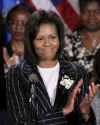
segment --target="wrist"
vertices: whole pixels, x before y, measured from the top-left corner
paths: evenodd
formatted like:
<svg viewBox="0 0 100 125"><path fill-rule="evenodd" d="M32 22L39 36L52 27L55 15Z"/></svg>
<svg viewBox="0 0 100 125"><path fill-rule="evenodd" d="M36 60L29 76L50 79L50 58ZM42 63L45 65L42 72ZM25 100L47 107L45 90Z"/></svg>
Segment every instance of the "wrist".
<svg viewBox="0 0 100 125"><path fill-rule="evenodd" d="M82 114L85 119L88 120L89 118L89 114Z"/></svg>
<svg viewBox="0 0 100 125"><path fill-rule="evenodd" d="M63 107L62 111L64 115L69 115L67 114L71 113L68 109L64 108Z"/></svg>
<svg viewBox="0 0 100 125"><path fill-rule="evenodd" d="M81 113L86 120L90 119L89 118L90 110L86 110L88 111L81 111Z"/></svg>

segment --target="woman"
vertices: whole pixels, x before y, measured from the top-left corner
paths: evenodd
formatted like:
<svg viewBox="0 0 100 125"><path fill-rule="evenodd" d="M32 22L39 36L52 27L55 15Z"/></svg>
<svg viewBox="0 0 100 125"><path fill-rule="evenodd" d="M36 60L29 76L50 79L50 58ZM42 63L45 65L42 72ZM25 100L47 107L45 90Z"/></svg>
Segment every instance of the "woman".
<svg viewBox="0 0 100 125"><path fill-rule="evenodd" d="M22 4L17 5L10 9L10 10L7 15L6 20L6 24L7 22L8 29L11 35L11 41L7 44L6 48L7 46L7 50L5 47L4 50L4 56L5 64L6 62L8 68L10 68L13 64L17 64L21 62L22 60L23 62L24 48L24 29L25 25L33 12L35 11L35 9L28 5L24 3L20 3Z"/></svg>
<svg viewBox="0 0 100 125"><path fill-rule="evenodd" d="M80 15L81 23L80 27L71 34L73 35L67 36L67 34L65 38L66 44L64 50L66 52L66 56L69 56L71 60L72 61L80 64L84 66L89 73L90 75L90 79L93 74L93 69L94 71L93 64L95 59L94 58L95 55L98 50L99 48L100 50L100 0L79 0L80 11ZM97 99L95 97L95 101L94 99L93 102L94 105L92 105L94 109L96 101L96 99L98 103L100 101ZM98 118L98 115L97 118L97 122L100 121L100 114ZM99 114L99 112L98 108L94 111L98 112L95 114ZM96 107L100 107L99 106L99 103L97 105L96 103ZM100 123L96 124L99 125ZM99 68L98 69L99 71Z"/></svg>
<svg viewBox="0 0 100 125"><path fill-rule="evenodd" d="M25 32L25 45L24 43L25 51L24 55L25 61L24 63L17 66L14 66L9 70L7 78L7 91L8 111L15 124L19 125L23 124L30 125L54 125L58 124L63 125L75 125L75 121L77 125L95 125L95 117L93 112L90 106L90 104L93 98L98 91L100 87L99 85L94 85L93 83L89 86L88 76L83 68L68 61L63 58L63 54L62 52L64 44L64 27L59 16L53 12L47 12L43 10L39 10L34 13L29 21L26 25Z"/></svg>
<svg viewBox="0 0 100 125"><path fill-rule="evenodd" d="M93 68L93 63L94 59L93 57L97 51L100 46L100 0L79 0L80 11L80 15L81 23L80 27L76 30L69 36L66 35L65 39L66 43L65 48L66 55L69 56L72 61L78 63L82 65L86 68L87 71L92 72Z"/></svg>

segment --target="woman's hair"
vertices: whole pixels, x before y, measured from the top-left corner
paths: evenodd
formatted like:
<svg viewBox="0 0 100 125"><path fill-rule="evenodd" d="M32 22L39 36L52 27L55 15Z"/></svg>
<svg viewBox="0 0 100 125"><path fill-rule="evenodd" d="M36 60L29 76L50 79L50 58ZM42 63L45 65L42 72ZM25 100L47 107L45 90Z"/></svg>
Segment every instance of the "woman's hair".
<svg viewBox="0 0 100 125"><path fill-rule="evenodd" d="M60 45L59 49L57 53L57 57L58 59L61 54L62 50L64 46L64 26L60 18L56 13L52 11L39 10L33 13L31 18L26 25L25 32L25 41L24 46L25 48L24 53L24 57L27 62L31 64L37 64L38 62L38 58L35 52L34 46L33 44L34 40L36 37L41 24L54 24L56 26L58 37L59 37Z"/></svg>
<svg viewBox="0 0 100 125"><path fill-rule="evenodd" d="M96 2L100 7L100 0L79 0L79 2L80 12L84 11L84 9L89 3L94 2Z"/></svg>
<svg viewBox="0 0 100 125"><path fill-rule="evenodd" d="M33 7L25 3L20 3L22 4L19 4L15 6L9 10L6 18L6 24L9 26L10 21L12 20L16 12L21 12L19 11L23 12L22 11L26 13L32 14L35 10Z"/></svg>

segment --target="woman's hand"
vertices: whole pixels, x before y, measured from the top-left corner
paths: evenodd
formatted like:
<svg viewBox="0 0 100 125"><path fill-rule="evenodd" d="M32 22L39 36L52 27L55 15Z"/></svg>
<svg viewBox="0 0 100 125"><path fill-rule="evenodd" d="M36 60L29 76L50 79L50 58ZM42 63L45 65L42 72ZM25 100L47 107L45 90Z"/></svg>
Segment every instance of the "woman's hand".
<svg viewBox="0 0 100 125"><path fill-rule="evenodd" d="M19 56L24 56L24 43L22 42L12 42L11 46L13 51L13 53L14 53Z"/></svg>
<svg viewBox="0 0 100 125"><path fill-rule="evenodd" d="M90 86L89 87L89 93L87 94L86 92L85 96L79 106L80 108L81 113L82 113L87 120L89 118L90 106L90 105L93 99L99 90L100 89L100 85L98 84L96 85L92 82Z"/></svg>
<svg viewBox="0 0 100 125"><path fill-rule="evenodd" d="M62 111L64 114L65 115L66 115L72 112L74 108L74 106L77 96L80 92L82 83L83 83L83 80L80 80L74 89L70 94L68 97L67 103L66 104Z"/></svg>
<svg viewBox="0 0 100 125"><path fill-rule="evenodd" d="M3 48L3 57L6 64L9 69L12 65L16 64L16 54L12 54L14 55L11 57L9 57L7 50L7 48Z"/></svg>

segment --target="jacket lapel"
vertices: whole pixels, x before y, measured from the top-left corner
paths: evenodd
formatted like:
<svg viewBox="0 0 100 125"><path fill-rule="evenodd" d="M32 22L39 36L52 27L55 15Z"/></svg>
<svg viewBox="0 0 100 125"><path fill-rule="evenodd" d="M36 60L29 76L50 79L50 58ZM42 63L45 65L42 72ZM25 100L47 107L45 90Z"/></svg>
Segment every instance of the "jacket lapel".
<svg viewBox="0 0 100 125"><path fill-rule="evenodd" d="M41 100L39 100L42 105L42 106L46 113L49 109L50 111L52 107L50 101L49 96L47 92L46 88L42 79L39 73L40 72L37 72L39 77L39 81L37 85L36 84L37 90L37 96L41 98Z"/></svg>
<svg viewBox="0 0 100 125"><path fill-rule="evenodd" d="M64 105L65 102L66 101L62 102L62 97L63 99L66 95L67 98L67 91L65 91L65 89L60 83L62 79L63 75L63 72L61 67L60 70L59 76L60 76L58 81L58 85L56 95L54 106L54 107L58 108L62 108L63 104ZM67 100L67 99L66 98L66 100Z"/></svg>
<svg viewBox="0 0 100 125"><path fill-rule="evenodd" d="M27 64L22 64L25 66L22 66L22 69L24 77L26 77L26 78L29 82L31 85L30 84L31 88L30 86L30 91L32 91L32 88L34 91L33 85L35 88L35 90L37 98L37 103L42 107L39 109L42 109L42 112L49 112L47 111L51 110L52 106L51 107L50 101L46 88L42 79L40 75L36 66L31 66ZM32 94L31 95L32 97Z"/></svg>
<svg viewBox="0 0 100 125"><path fill-rule="evenodd" d="M74 72L73 69L72 64L67 61L66 62L62 61L61 63L60 61L60 71L59 76L61 77L59 77L57 90L56 97L55 101L54 106L58 108L62 108L66 103L69 92L73 90L74 86L75 78L75 74L78 74ZM64 85L63 87L61 84L62 79L65 75L69 77L68 78L73 80L73 85L68 89L66 89Z"/></svg>

